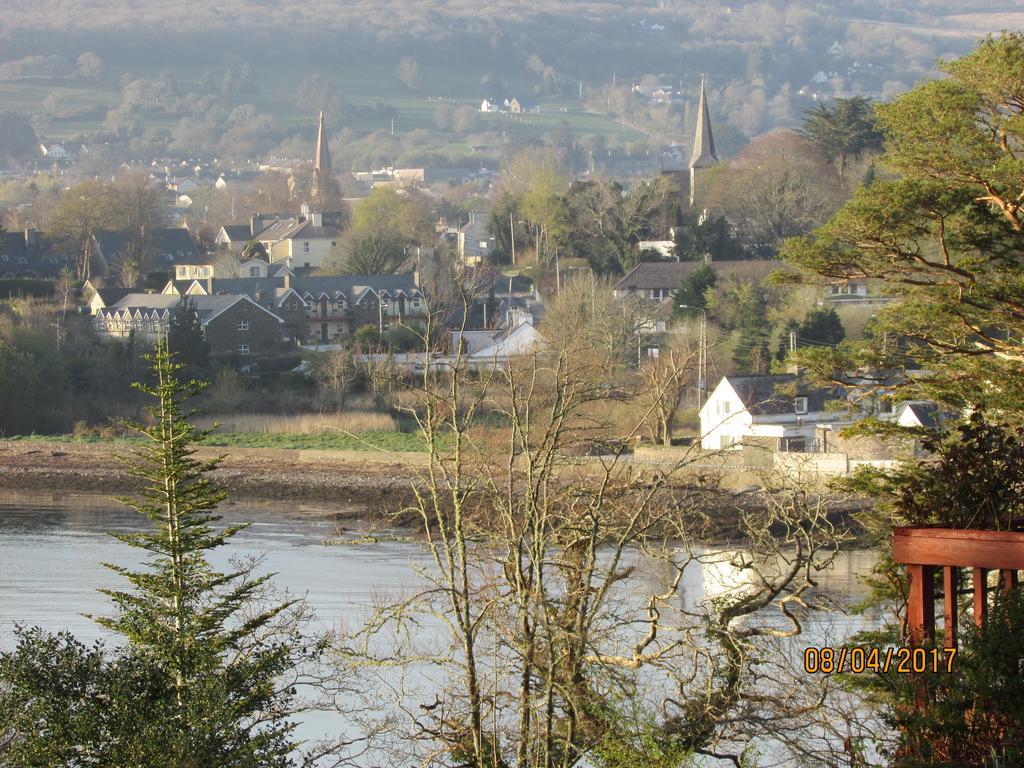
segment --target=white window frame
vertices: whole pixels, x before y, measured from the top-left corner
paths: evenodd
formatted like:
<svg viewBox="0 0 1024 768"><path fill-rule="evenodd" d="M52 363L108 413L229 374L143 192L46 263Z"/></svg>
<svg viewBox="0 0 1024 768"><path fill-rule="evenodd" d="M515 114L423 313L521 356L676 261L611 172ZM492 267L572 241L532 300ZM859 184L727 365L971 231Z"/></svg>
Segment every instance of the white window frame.
<svg viewBox="0 0 1024 768"><path fill-rule="evenodd" d="M249 331L249 320L239 320L237 327L237 331Z"/></svg>
<svg viewBox="0 0 1024 768"><path fill-rule="evenodd" d="M250 346L247 344L239 344L237 350L239 355L246 356L250 354Z"/></svg>
<svg viewBox="0 0 1024 768"><path fill-rule="evenodd" d="M808 397L794 397L794 412L799 415L803 415L808 413Z"/></svg>

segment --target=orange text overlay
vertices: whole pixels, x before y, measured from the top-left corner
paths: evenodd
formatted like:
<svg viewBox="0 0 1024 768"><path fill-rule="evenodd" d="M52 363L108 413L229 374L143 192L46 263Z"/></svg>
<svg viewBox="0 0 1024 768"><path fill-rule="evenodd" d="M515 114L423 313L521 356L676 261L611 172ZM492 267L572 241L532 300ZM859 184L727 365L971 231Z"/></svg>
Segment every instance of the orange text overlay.
<svg viewBox="0 0 1024 768"><path fill-rule="evenodd" d="M804 671L809 674L870 673L887 673L891 671L900 674L935 672L952 672L957 648L892 647L824 647L810 646L803 653Z"/></svg>

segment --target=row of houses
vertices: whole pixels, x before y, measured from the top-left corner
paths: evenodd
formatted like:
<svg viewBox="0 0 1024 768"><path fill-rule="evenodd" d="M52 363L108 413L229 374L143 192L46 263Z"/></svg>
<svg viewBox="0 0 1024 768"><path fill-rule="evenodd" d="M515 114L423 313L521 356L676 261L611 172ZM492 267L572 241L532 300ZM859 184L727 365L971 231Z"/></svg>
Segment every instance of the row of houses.
<svg viewBox="0 0 1024 768"><path fill-rule="evenodd" d="M94 288L87 283L88 306L96 333L107 338L122 339L131 335L150 344L168 330L172 311L183 302L196 313L213 353L222 356L264 356L280 352L285 345L338 343L352 336L358 328L368 324L384 334L399 324L420 328L427 319L427 303L414 275L356 275L313 277L297 277L285 267L274 276L183 281L170 280L160 293L140 293L122 289Z"/></svg>

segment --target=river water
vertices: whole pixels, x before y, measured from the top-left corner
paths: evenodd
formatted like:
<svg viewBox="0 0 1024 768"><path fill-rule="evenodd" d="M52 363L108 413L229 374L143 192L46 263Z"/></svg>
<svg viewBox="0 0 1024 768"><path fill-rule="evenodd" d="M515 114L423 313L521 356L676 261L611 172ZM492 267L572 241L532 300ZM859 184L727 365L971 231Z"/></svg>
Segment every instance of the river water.
<svg viewBox="0 0 1024 768"><path fill-rule="evenodd" d="M146 529L146 521L126 507L99 495L0 492L0 647L11 647L13 625L40 626L49 630L70 629L83 643L106 637L105 631L82 614L107 615L110 602L97 588L124 588L126 583L101 564L105 562L135 567L140 553L110 537L107 532L126 532ZM261 503L245 501L225 504L220 511L226 523L252 521L252 525L211 558L216 566L225 569L231 556L263 555L263 570L273 572L276 586L307 598L323 627L356 624L379 595L402 591L418 582L413 568L428 564L424 550L414 541L379 541L367 546L335 546L327 541L360 536L363 527L349 520L358 509L286 502ZM832 569L821 575L819 591L847 607L866 595L860 577L868 573L876 557L872 551L841 552ZM792 642L794 654L807 645L836 644L855 631L876 623L872 616L853 616L841 610L809 616L802 636ZM690 571L683 585L684 602L692 606L729 580L729 574L707 568ZM304 723L303 736L310 737L325 724ZM649 577L655 587L659 576L653 568ZM345 522L335 522L335 514L342 513Z"/></svg>

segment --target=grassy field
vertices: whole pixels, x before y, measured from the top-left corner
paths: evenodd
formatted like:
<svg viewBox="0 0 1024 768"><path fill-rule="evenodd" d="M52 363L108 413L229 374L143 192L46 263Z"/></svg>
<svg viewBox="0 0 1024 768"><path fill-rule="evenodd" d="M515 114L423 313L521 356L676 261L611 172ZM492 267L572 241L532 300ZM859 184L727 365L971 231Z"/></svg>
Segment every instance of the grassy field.
<svg viewBox="0 0 1024 768"><path fill-rule="evenodd" d="M396 109L395 132L399 135L420 129L436 130L435 113L439 104L478 106L482 98L490 95L479 81L484 72L452 65L422 67L422 86L415 94L396 81L392 64L370 63L321 73L349 103L359 106L386 105ZM600 115L587 112L576 102L563 100L541 101L541 114L508 115L479 113L474 132L491 131L504 133L507 138L530 138L545 135L567 121L575 135L619 136L624 141L638 140L643 135ZM63 105L75 109L111 108L121 100L116 74L101 82L77 77L53 79L33 78L0 82L0 102L5 109L39 115L44 113L43 103L52 92L58 94ZM250 102L258 112L271 115L279 129L312 128L314 117L297 108L294 100L298 85L312 73L276 61L274 66L256 64L254 78L259 85L256 93L219 98L220 104L228 108ZM45 139L65 139L103 130L103 119L95 113L64 118L44 117L42 132ZM182 93L195 88L203 69L176 64L173 73ZM343 125L361 132L392 129L389 118L350 118ZM504 92L534 104L531 84L525 78L504 80ZM150 117L144 125L151 136L167 135L177 125L178 117ZM142 67L131 72L132 77L157 78L162 73ZM453 147L460 141L453 135Z"/></svg>
<svg viewBox="0 0 1024 768"><path fill-rule="evenodd" d="M200 441L201 445L224 447L314 450L424 452L426 447L420 434L379 431L355 434L348 434L341 432L324 432L313 434L283 433L216 433ZM13 436L5 439L20 441L87 443L136 444L140 442L139 438L120 438L82 437L69 434L56 435L41 435Z"/></svg>

